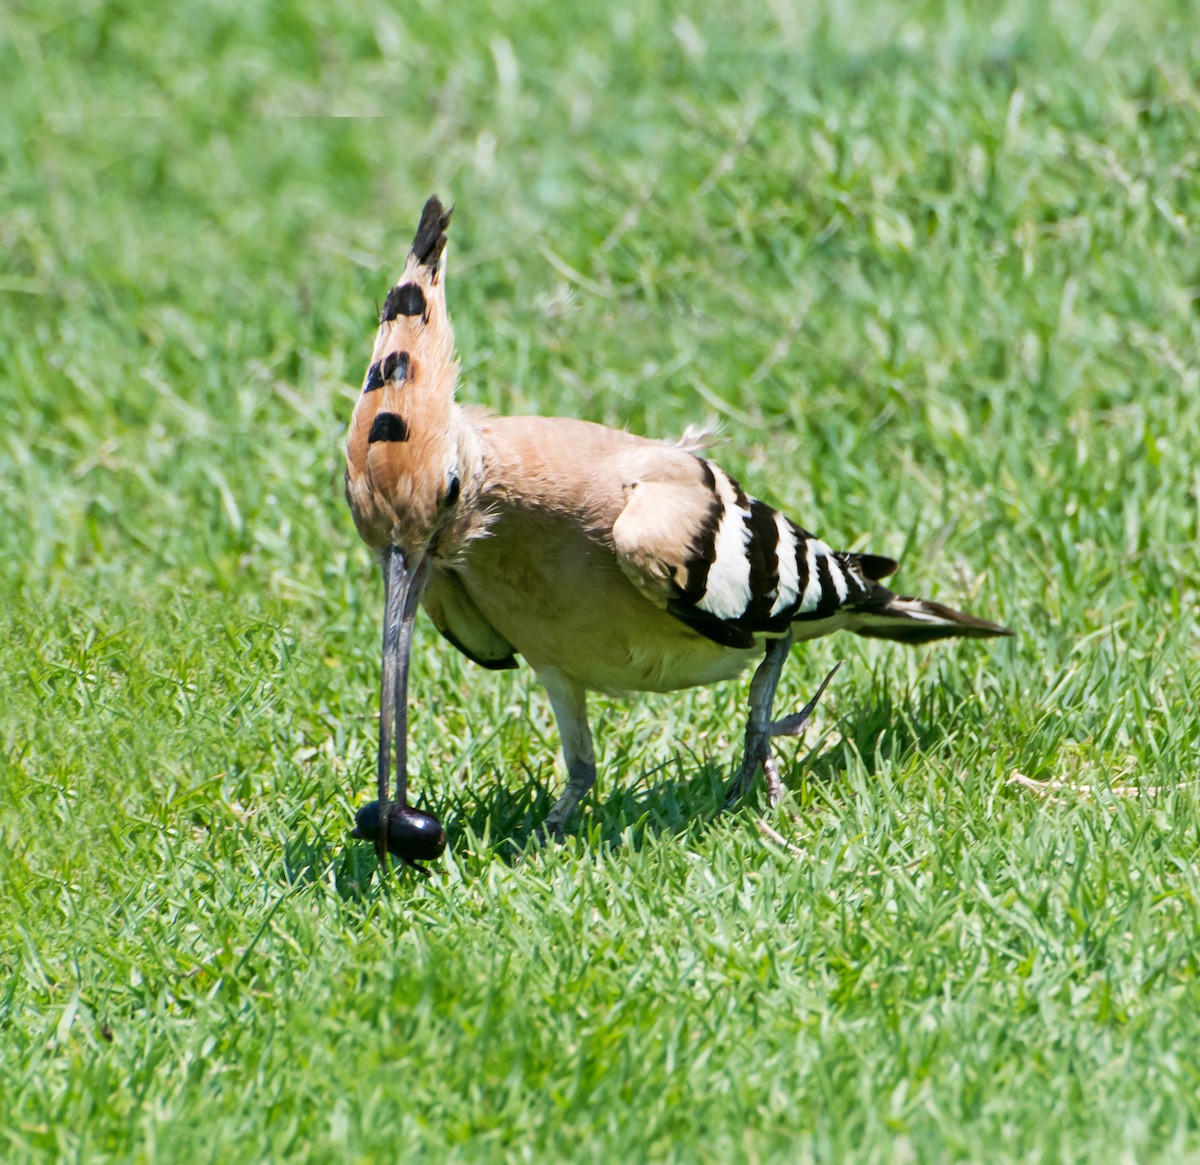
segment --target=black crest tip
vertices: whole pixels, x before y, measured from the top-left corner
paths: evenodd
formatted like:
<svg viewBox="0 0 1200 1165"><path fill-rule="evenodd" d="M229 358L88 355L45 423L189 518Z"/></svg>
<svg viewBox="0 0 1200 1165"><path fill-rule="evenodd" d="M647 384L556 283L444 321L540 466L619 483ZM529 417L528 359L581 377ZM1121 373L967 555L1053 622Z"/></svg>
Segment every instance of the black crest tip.
<svg viewBox="0 0 1200 1165"><path fill-rule="evenodd" d="M447 241L445 231L448 226L453 212L453 207L446 209L436 195L429 198L424 207L416 234L410 251L423 266L435 266L441 256Z"/></svg>

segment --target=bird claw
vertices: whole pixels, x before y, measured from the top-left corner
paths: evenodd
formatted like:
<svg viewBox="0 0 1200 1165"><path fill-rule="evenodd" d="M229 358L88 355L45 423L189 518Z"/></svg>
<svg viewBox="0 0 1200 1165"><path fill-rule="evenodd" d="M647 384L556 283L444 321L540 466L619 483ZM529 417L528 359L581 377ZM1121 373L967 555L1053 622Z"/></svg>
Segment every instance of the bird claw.
<svg viewBox="0 0 1200 1165"><path fill-rule="evenodd" d="M565 840L565 834L561 826L543 823L530 834L523 849L517 852L514 864L520 866L540 851L549 849L553 845L561 845Z"/></svg>
<svg viewBox="0 0 1200 1165"><path fill-rule="evenodd" d="M752 732L748 728L744 757L741 769L728 788L725 809L732 809L748 789L756 770L762 767L767 786L768 801L772 808L776 806L786 791L779 774L770 746L771 738L778 736L799 736L807 727L818 702L841 665L839 660L823 680L812 698L798 711L768 724L764 732Z"/></svg>
<svg viewBox="0 0 1200 1165"><path fill-rule="evenodd" d="M797 737L803 734L811 719L811 705L807 705L804 709L775 721L771 722L768 728L768 737Z"/></svg>
<svg viewBox="0 0 1200 1165"><path fill-rule="evenodd" d="M770 723L768 730L768 737L785 736L794 737L802 734L807 727L817 704L824 692L843 662L838 660L827 675L812 698L798 711Z"/></svg>
<svg viewBox="0 0 1200 1165"><path fill-rule="evenodd" d="M565 833L561 825L545 823L536 828L531 837L536 848L541 849L547 848L551 844L562 844L565 840Z"/></svg>

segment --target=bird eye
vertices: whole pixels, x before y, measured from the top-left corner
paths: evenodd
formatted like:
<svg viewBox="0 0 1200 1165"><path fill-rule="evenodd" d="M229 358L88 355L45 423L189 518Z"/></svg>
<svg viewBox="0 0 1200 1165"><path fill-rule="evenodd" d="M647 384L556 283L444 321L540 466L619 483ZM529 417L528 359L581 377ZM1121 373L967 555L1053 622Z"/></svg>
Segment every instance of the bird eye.
<svg viewBox="0 0 1200 1165"><path fill-rule="evenodd" d="M457 503L461 489L459 476L453 472L450 476L446 492L443 503L444 507L448 508L453 506Z"/></svg>

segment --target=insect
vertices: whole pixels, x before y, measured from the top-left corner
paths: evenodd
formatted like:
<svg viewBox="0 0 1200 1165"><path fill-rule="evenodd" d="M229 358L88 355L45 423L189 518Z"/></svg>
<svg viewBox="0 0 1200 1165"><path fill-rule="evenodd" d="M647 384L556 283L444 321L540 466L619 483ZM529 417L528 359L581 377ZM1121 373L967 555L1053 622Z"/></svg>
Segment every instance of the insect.
<svg viewBox="0 0 1200 1165"><path fill-rule="evenodd" d="M378 851L381 847L407 865L422 873L428 872L418 862L436 860L444 852L446 841L445 831L440 821L432 814L395 801L387 803L388 830L385 838L382 828L384 802L378 800L369 803L358 812L351 837L373 841Z"/></svg>
<svg viewBox="0 0 1200 1165"><path fill-rule="evenodd" d="M595 781L596 764L586 705L588 692L670 691L730 679L755 663L742 763L728 790L729 805L742 797L761 767L772 805L784 794L769 742L802 731L829 677L804 710L773 721L772 708L781 670L792 644L844 629L856 634L914 644L950 637L984 638L1011 634L1006 628L928 600L899 596L882 583L899 565L887 556L837 552L783 514L748 494L691 439L667 443L564 417L499 417L455 402L458 371L446 303L444 251L450 213L435 196L426 203L402 276L387 294L366 376L349 426L345 491L359 534L380 556L385 583L381 713L377 772L379 796L360 835L374 838L380 856L433 856L434 825L383 832L379 820L407 822L407 681L413 622L420 604L448 642L485 669L513 668L522 655L548 692L562 740L568 782L541 827L544 835L560 837L567 819ZM393 745L397 781L394 799L388 787Z"/></svg>

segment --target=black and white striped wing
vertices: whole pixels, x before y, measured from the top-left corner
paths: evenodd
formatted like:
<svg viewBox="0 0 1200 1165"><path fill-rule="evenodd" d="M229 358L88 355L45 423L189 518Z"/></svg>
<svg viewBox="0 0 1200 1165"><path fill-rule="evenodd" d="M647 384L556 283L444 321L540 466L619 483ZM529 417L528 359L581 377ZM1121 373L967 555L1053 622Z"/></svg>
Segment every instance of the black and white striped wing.
<svg viewBox="0 0 1200 1165"><path fill-rule="evenodd" d="M734 648L753 648L756 634L782 634L796 622L826 620L842 607L867 601L876 589L874 582L896 568L894 560L868 555L840 554L766 504L745 494L737 482L712 462L697 457L694 482L640 482L632 487L626 508L612 530L622 568L635 586L682 622L717 643Z"/></svg>

